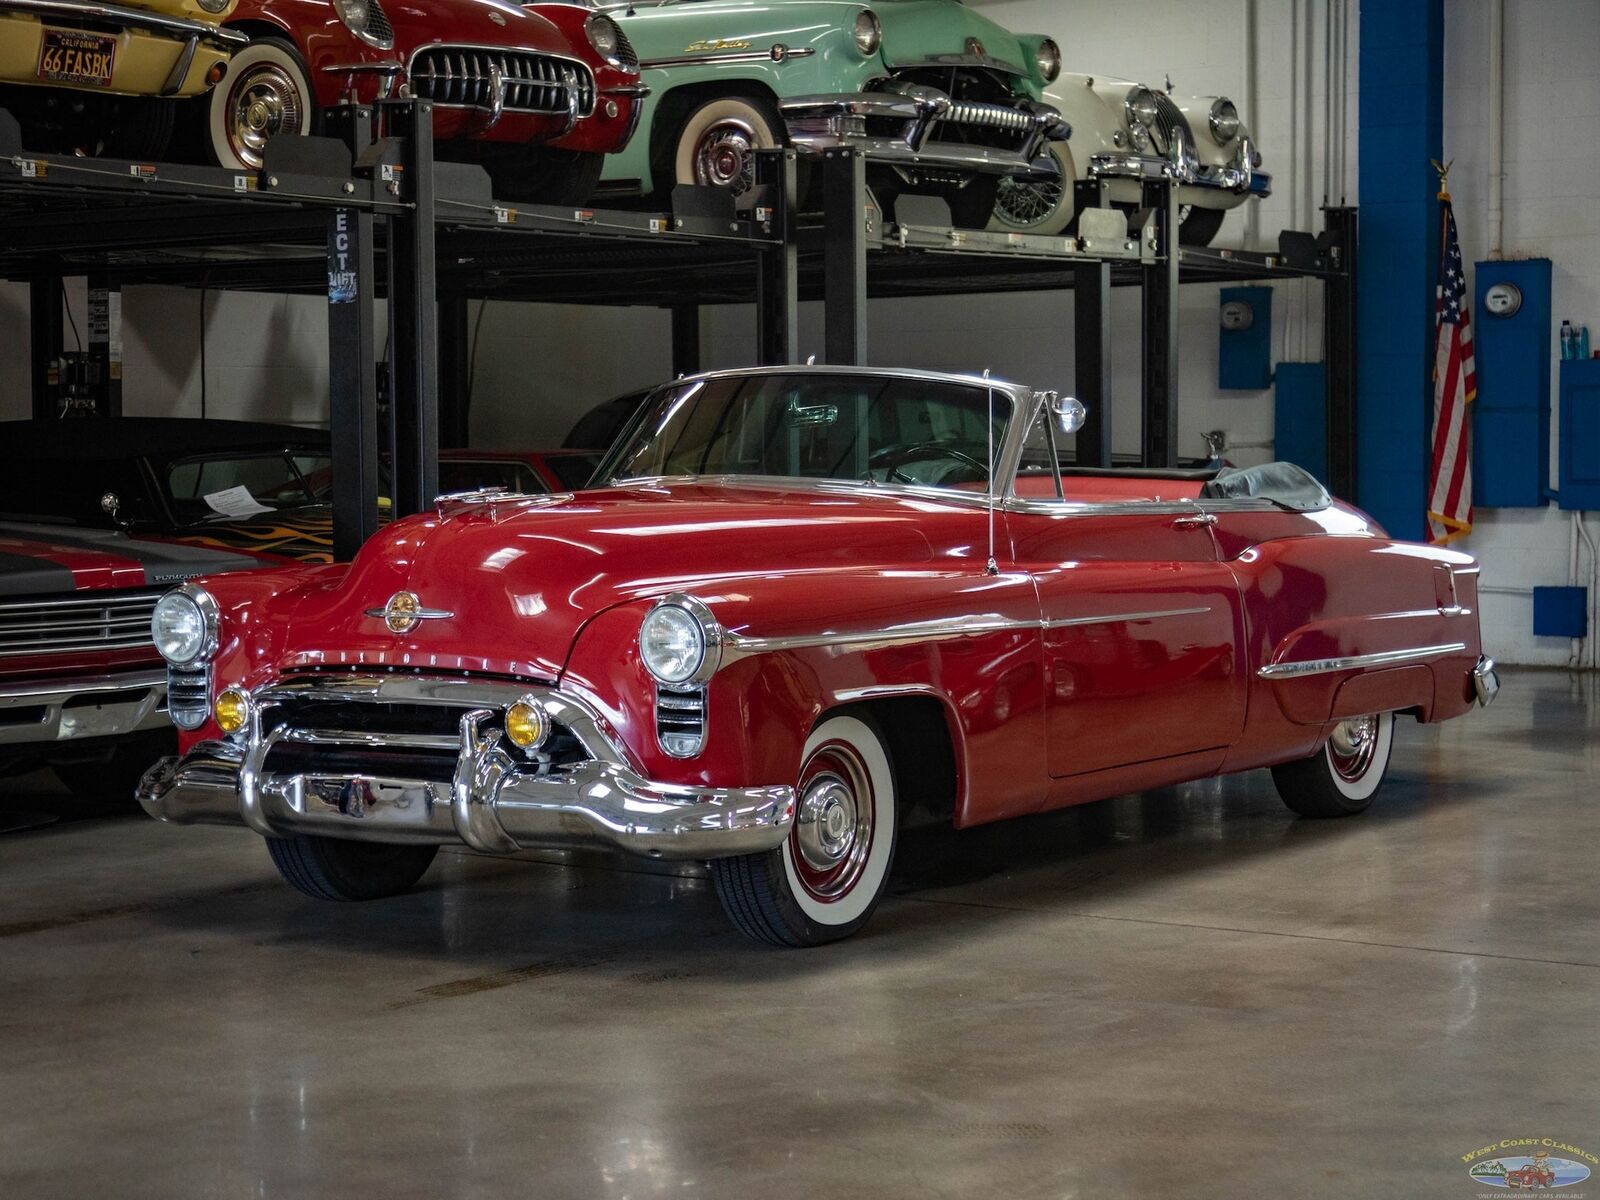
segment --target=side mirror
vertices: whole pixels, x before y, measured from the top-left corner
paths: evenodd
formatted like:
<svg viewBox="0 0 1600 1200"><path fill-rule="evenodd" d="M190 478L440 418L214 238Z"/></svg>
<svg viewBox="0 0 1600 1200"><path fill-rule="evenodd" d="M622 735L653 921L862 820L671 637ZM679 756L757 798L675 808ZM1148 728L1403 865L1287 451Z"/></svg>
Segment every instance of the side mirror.
<svg viewBox="0 0 1600 1200"><path fill-rule="evenodd" d="M119 514L121 507L120 497L115 492L108 492L103 494L100 500L100 509L112 519L113 523L121 527L126 527L126 523L120 519Z"/></svg>
<svg viewBox="0 0 1600 1200"><path fill-rule="evenodd" d="M1087 411L1083 403L1073 397L1049 393L1047 397L1047 403L1058 430L1063 434L1073 434L1080 430L1086 422Z"/></svg>

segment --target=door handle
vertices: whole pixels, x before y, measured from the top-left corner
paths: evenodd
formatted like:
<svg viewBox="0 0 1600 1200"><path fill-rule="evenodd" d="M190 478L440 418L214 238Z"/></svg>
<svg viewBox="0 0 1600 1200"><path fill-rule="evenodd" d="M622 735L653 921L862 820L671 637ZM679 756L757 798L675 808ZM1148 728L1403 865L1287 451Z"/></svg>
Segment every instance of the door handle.
<svg viewBox="0 0 1600 1200"><path fill-rule="evenodd" d="M1212 513L1201 513L1200 514L1188 515L1177 517L1172 523L1173 528L1197 528L1210 526L1216 524L1218 518Z"/></svg>

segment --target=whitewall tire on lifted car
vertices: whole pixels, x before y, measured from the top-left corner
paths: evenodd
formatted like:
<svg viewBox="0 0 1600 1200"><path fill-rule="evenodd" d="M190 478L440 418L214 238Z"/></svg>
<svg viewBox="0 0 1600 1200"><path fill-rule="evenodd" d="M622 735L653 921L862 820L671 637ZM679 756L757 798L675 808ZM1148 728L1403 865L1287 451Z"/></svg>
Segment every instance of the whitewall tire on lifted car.
<svg viewBox="0 0 1600 1200"><path fill-rule="evenodd" d="M770 104L755 97L733 96L710 100L690 111L678 134L674 157L675 181L680 184L720 188L732 194L736 205L740 207L755 187L754 151L782 147L782 123Z"/></svg>
<svg viewBox="0 0 1600 1200"><path fill-rule="evenodd" d="M1271 768L1275 786L1285 804L1299 815L1311 817L1331 817L1353 815L1369 807L1383 781L1392 752L1394 713L1386 712L1354 717L1338 722L1324 745L1310 757Z"/></svg>
<svg viewBox="0 0 1600 1200"><path fill-rule="evenodd" d="M805 744L797 787L797 816L786 841L775 851L711 861L710 868L716 891L729 917L741 931L757 940L790 947L814 946L848 937L865 924L886 890L897 837L897 802L893 767L883 737L869 715L851 712L827 717L813 731Z"/></svg>
<svg viewBox="0 0 1600 1200"><path fill-rule="evenodd" d="M233 57L226 78L208 94L206 129L211 157L223 168L259 171L266 142L277 136L307 136L317 131L317 101L308 70L294 46L286 40L268 37L257 39Z"/></svg>

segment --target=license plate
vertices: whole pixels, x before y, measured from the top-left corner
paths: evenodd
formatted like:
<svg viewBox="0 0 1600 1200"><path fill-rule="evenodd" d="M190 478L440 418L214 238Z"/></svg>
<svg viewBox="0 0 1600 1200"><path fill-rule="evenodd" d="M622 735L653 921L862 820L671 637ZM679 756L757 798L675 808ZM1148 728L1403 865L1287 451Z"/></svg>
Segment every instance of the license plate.
<svg viewBox="0 0 1600 1200"><path fill-rule="evenodd" d="M117 39L111 36L76 31L46 28L43 32L43 43L36 76L39 80L51 83L109 87L111 82Z"/></svg>

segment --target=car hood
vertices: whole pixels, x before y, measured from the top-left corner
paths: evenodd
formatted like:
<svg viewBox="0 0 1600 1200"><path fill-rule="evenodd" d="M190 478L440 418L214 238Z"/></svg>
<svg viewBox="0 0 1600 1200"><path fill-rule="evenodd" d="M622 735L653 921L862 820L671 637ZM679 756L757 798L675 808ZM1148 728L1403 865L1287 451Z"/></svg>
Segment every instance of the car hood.
<svg viewBox="0 0 1600 1200"><path fill-rule="evenodd" d="M676 482L484 503L441 503L441 511L389 524L365 545L340 583L309 588L286 600L286 611L266 613L279 641L275 657L283 666L392 665L556 678L584 622L619 604L687 590L711 601L740 594L752 577L815 576L857 568L928 564L933 554L925 527L945 505L900 494L845 487L812 489ZM375 613L400 591L413 592L423 608L438 614L397 635ZM948 511L970 521L976 506L952 501Z"/></svg>
<svg viewBox="0 0 1600 1200"><path fill-rule="evenodd" d="M127 589L173 585L197 576L261 567L261 561L250 556L166 541L130 537L120 532L74 526L21 522L0 522L0 595L9 598L56 595L89 589Z"/></svg>
<svg viewBox="0 0 1600 1200"><path fill-rule="evenodd" d="M415 51L431 44L501 47L572 55L573 50L567 38L553 23L541 15L504 0L427 0L426 5L407 0L383 0L384 9L395 32L395 51L408 59Z"/></svg>
<svg viewBox="0 0 1600 1200"><path fill-rule="evenodd" d="M954 0L889 0L872 6L882 25L882 55L890 66L904 66L943 56L966 54L970 38L981 42L985 57L1003 62L1028 77L1027 58L1017 37L1002 26Z"/></svg>

